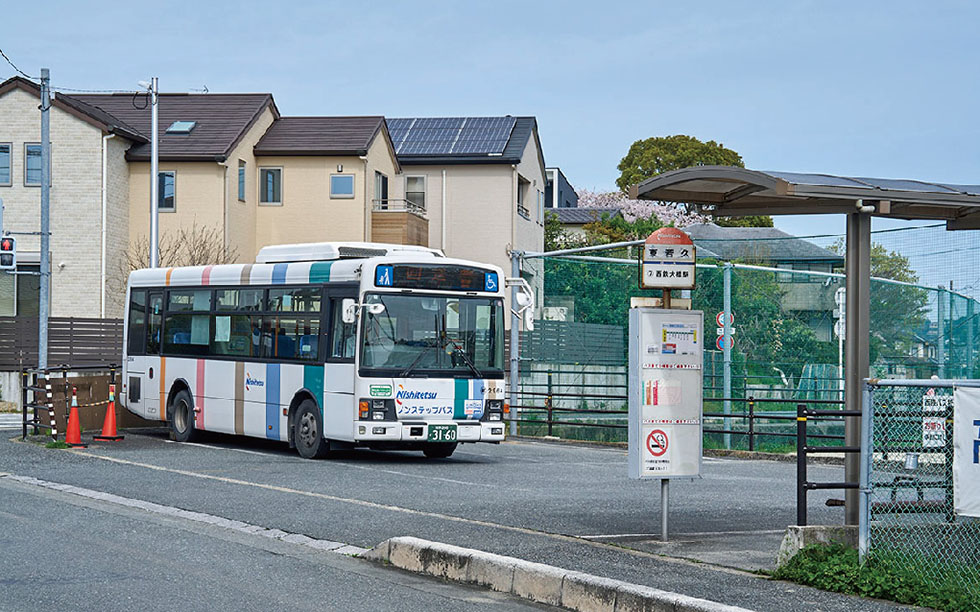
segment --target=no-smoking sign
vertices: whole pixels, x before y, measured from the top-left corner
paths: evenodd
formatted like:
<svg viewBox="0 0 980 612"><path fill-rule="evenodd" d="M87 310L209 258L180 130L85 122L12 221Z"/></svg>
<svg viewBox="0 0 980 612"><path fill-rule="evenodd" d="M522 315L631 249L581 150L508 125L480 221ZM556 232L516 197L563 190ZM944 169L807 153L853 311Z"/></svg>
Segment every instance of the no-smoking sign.
<svg viewBox="0 0 980 612"><path fill-rule="evenodd" d="M648 451L655 457L663 456L666 452L668 447L668 438L666 433L662 430L658 429L653 429L647 437L646 444Z"/></svg>

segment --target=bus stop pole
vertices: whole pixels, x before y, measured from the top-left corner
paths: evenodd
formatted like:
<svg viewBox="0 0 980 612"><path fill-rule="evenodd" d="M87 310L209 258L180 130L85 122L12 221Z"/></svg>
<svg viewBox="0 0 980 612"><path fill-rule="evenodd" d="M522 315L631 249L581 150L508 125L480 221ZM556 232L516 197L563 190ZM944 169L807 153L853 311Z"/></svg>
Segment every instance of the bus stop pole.
<svg viewBox="0 0 980 612"><path fill-rule="evenodd" d="M864 380L869 377L870 362L869 351L870 316L870 277L871 215L864 212L855 212L847 215L846 253L846 270L845 389L846 410L860 411L862 407ZM859 525L860 490L848 488L845 492L845 525ZM845 420L845 446L859 447L862 443L861 434L861 418L848 416ZM861 474L859 454L849 452L845 457L845 482L859 482ZM859 200L857 205L860 210L863 203Z"/></svg>

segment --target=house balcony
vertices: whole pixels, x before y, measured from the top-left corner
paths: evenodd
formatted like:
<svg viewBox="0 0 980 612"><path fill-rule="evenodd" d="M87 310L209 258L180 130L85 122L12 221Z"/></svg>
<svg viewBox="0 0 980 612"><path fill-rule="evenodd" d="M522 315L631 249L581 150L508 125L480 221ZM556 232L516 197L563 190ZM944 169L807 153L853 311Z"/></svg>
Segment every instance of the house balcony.
<svg viewBox="0 0 980 612"><path fill-rule="evenodd" d="M405 199L387 199L385 200L373 200L372 215L371 221L372 225L371 237L373 242L377 242L409 245L428 246L429 229L425 209Z"/></svg>

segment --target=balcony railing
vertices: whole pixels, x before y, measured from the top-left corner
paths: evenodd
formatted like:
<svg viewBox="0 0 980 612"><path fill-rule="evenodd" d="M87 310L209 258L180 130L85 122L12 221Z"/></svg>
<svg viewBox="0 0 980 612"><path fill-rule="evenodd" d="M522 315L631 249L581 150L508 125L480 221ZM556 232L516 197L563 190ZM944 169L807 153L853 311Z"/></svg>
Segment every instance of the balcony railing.
<svg viewBox="0 0 980 612"><path fill-rule="evenodd" d="M407 212L415 215L423 219L427 218L425 208L420 206L409 200L403 198L399 199L373 199L373 212Z"/></svg>

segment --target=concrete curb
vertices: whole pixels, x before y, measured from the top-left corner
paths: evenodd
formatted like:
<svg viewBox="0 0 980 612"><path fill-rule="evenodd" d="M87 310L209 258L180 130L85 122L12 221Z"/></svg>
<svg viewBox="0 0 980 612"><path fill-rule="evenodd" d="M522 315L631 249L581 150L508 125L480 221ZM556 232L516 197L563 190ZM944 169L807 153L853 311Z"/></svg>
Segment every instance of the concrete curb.
<svg viewBox="0 0 980 612"><path fill-rule="evenodd" d="M533 601L585 612L750 612L743 608L727 605L612 579L587 574L524 560L412 537L394 537L358 556L366 559L388 563L404 570L425 574L457 582L472 584L515 595Z"/></svg>

